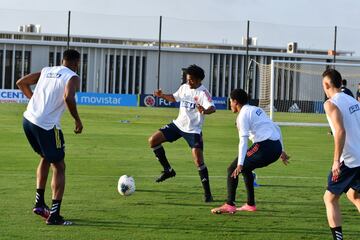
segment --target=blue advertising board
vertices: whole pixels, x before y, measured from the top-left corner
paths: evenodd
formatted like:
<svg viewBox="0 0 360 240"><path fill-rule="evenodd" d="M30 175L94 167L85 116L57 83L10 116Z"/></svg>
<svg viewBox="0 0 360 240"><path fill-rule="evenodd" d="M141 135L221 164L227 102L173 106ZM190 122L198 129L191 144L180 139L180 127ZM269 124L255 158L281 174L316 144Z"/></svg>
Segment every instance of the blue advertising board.
<svg viewBox="0 0 360 240"><path fill-rule="evenodd" d="M28 103L29 99L24 95L22 91L18 90L14 90L0 89L0 103Z"/></svg>
<svg viewBox="0 0 360 240"><path fill-rule="evenodd" d="M140 97L140 101L139 105L141 106L150 107L157 107L155 106L162 107L169 107L174 108L179 107L179 102L172 102L174 103L169 102L164 99L161 98L155 97L151 94L141 94Z"/></svg>
<svg viewBox="0 0 360 240"><path fill-rule="evenodd" d="M164 99L155 97L151 94L141 94L140 97L140 106L153 107L157 106L158 107L170 107L174 108L179 107L180 103L178 102L171 103L167 101ZM228 101L226 97L214 97L211 99L213 99L216 109L227 109L227 101Z"/></svg>
<svg viewBox="0 0 360 240"><path fill-rule="evenodd" d="M217 110L226 110L227 108L228 98L224 97L213 97L212 99L214 103Z"/></svg>
<svg viewBox="0 0 360 240"><path fill-rule="evenodd" d="M138 102L137 95L129 94L110 94L96 93L92 93L78 92L76 95L77 104L82 105L88 105L109 106L137 106Z"/></svg>

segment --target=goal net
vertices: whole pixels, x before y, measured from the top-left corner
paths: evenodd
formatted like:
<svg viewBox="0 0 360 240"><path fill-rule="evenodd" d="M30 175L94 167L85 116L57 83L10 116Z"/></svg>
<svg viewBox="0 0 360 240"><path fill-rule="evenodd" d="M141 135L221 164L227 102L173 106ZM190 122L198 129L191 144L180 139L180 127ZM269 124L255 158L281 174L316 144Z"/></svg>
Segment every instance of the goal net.
<svg viewBox="0 0 360 240"><path fill-rule="evenodd" d="M360 64L338 63L316 62L290 61L282 60L272 60L272 64L266 64L256 63L259 71L260 82L259 91L259 106L265 110L269 114L271 119L281 125L316 126L328 126L323 106L326 97L322 87L322 73L329 68L334 68L340 72L343 78L347 80L347 86L355 96L360 80Z"/></svg>

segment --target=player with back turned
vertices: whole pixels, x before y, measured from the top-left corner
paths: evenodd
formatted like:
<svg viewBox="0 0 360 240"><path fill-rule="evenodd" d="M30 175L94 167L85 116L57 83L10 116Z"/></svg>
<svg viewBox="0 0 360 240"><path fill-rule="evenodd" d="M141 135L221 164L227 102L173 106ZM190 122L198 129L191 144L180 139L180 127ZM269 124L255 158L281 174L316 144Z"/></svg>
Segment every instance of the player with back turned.
<svg viewBox="0 0 360 240"><path fill-rule="evenodd" d="M63 54L62 66L48 67L43 68L41 72L33 73L25 76L17 81L17 85L24 95L30 99L26 110L23 115L23 126L25 134L34 151L40 155L40 162L37 169L36 190L36 197L33 212L45 218L48 225L71 225L71 221L66 221L60 214L60 208L65 187L65 164L64 160L65 154L64 150L65 146L63 134L61 129L60 120L66 107L68 108L75 121L75 127L74 131L77 135L82 132L83 126L77 111L75 95L80 83L79 77L76 73L79 65L80 55L76 50L68 49ZM44 194L50 166L53 171L51 184L52 192L52 206L50 210L45 203ZM31 86L37 84L33 92Z"/></svg>
<svg viewBox="0 0 360 240"><path fill-rule="evenodd" d="M161 174L157 179L156 182L161 182L176 175L175 171L170 165L166 156L162 143L175 141L181 138L185 139L191 149L194 162L198 170L204 191L204 201L209 202L213 201L213 199L210 188L209 177L207 166L205 164L203 154L203 145L202 128L204 120L204 115L215 113L215 107L209 92L201 83L205 76L203 69L196 65L191 65L186 70L186 75L187 83L180 86L180 87L174 94L165 94L160 90L155 91L154 95L170 102L180 102L179 114L176 120L166 125L154 133L148 140L150 147L152 148L155 155L164 169Z"/></svg>
<svg viewBox="0 0 360 240"><path fill-rule="evenodd" d="M342 92L341 87L342 78L340 73L333 69L328 69L323 74L322 86L328 99L324 104L325 112L334 137L334 151L331 171L328 177L328 184L327 189L324 195L324 200L326 208L328 223L332 232L334 240L343 240L341 221L341 215L339 201L341 194L345 192L348 198L357 208L360 213L360 147L360 104L352 97Z"/></svg>

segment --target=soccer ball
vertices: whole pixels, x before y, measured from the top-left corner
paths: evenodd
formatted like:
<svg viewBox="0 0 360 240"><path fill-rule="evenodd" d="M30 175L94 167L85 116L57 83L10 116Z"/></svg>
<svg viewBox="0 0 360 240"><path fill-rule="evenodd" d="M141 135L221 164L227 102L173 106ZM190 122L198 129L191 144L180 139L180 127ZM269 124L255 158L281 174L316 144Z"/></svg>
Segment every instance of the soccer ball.
<svg viewBox="0 0 360 240"><path fill-rule="evenodd" d="M121 195L128 196L134 193L135 191L135 182L133 177L127 175L123 175L119 178L118 185L118 191Z"/></svg>

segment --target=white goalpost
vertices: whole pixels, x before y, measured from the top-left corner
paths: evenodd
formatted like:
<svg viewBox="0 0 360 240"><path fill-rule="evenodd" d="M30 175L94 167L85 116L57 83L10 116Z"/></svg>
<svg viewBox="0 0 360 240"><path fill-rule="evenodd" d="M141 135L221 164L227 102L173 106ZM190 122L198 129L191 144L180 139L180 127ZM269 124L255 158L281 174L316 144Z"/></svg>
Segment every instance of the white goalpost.
<svg viewBox="0 0 360 240"><path fill-rule="evenodd" d="M337 63L319 62L294 61L286 60L272 60L270 64L266 64L256 63L259 69L260 78L259 93L259 106L267 112L272 120L276 122L280 125L303 126L329 126L324 113L323 104L326 99L325 93L322 88L322 73L329 68L334 68L340 72L343 78L347 80L347 86L355 96L360 80L360 64L346 63Z"/></svg>

